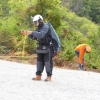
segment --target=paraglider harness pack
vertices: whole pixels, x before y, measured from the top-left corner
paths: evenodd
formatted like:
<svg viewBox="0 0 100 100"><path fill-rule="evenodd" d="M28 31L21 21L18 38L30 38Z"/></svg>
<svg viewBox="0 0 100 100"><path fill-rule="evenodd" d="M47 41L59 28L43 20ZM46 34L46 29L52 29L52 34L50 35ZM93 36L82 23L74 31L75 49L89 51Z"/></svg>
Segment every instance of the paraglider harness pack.
<svg viewBox="0 0 100 100"><path fill-rule="evenodd" d="M55 53L59 52L61 48L60 41L58 36L55 30L50 22L46 22L45 24L49 26L51 38L52 38L50 42L50 46L52 46L52 48L53 48Z"/></svg>
<svg viewBox="0 0 100 100"><path fill-rule="evenodd" d="M39 39L39 45L41 46L37 47L37 48L36 52L39 53L47 53L49 51L48 46L52 47L52 48L54 52L54 57L57 53L58 52L60 51L60 41L57 34L56 33L51 23L49 22L47 22L44 24L49 26L49 30L45 36L44 35L44 39L43 37L40 41Z"/></svg>

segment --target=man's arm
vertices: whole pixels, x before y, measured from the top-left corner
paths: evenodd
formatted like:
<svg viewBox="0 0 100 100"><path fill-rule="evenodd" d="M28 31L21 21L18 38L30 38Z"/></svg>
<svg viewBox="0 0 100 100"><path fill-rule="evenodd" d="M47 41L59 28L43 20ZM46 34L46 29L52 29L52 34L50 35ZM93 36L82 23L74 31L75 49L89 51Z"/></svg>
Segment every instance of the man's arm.
<svg viewBox="0 0 100 100"><path fill-rule="evenodd" d="M79 59L79 63L82 64L83 64L83 62L84 52L80 50Z"/></svg>
<svg viewBox="0 0 100 100"><path fill-rule="evenodd" d="M33 31L26 30L22 30L21 33L23 34L27 34L28 35L32 34Z"/></svg>
<svg viewBox="0 0 100 100"><path fill-rule="evenodd" d="M38 31L36 31L32 32L33 36L37 38L38 39L44 38L44 37L48 31L49 30L49 26L45 25L44 24L43 28L42 28Z"/></svg>
<svg viewBox="0 0 100 100"><path fill-rule="evenodd" d="M26 30L22 30L22 32L20 33L30 35L32 34L33 36L34 37L38 39L40 39L44 37L48 31L49 27L50 26L44 25L43 28L41 28L38 32L37 30L33 32L33 31Z"/></svg>

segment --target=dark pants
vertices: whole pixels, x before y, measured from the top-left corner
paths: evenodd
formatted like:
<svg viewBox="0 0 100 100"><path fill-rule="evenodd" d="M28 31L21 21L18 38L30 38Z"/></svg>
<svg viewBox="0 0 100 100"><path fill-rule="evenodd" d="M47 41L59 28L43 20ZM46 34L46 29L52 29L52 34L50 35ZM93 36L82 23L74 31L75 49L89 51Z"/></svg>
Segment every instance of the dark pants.
<svg viewBox="0 0 100 100"><path fill-rule="evenodd" d="M82 58L82 64L79 63L79 68L82 69L83 69L84 65L84 58ZM80 53L77 49L75 52L79 59L79 57Z"/></svg>
<svg viewBox="0 0 100 100"><path fill-rule="evenodd" d="M75 52L78 57L79 57L79 51L77 49Z"/></svg>
<svg viewBox="0 0 100 100"><path fill-rule="evenodd" d="M37 53L37 68L36 75L42 75L43 69L44 71L44 65L46 69L47 76L51 76L52 75L53 65L52 56L53 58L53 51L50 47L49 50L49 52L47 53L42 54L44 53Z"/></svg>

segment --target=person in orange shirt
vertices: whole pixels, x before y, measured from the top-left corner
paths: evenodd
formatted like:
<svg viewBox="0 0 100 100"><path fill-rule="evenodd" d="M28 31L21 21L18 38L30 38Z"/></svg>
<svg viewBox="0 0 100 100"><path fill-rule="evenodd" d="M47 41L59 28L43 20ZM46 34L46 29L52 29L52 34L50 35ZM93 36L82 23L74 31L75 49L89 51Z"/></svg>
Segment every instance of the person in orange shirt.
<svg viewBox="0 0 100 100"><path fill-rule="evenodd" d="M86 53L90 53L91 51L91 47L87 44L81 44L79 45L75 48L75 52L79 59L79 69L82 70L83 70L84 64L84 54Z"/></svg>

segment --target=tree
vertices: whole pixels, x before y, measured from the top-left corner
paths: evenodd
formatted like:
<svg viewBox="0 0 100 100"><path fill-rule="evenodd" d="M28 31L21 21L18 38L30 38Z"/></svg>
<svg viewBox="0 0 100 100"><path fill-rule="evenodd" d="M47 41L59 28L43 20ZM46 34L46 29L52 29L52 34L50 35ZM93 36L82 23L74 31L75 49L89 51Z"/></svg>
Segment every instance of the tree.
<svg viewBox="0 0 100 100"><path fill-rule="evenodd" d="M56 29L61 25L61 21L63 12L63 7L60 0L53 0L51 3L51 0L48 0L48 3L47 0L35 0L38 2L34 5L33 5L27 9L27 12L29 16L33 16L37 14L41 14L43 17L45 21L50 21L53 25L55 29L56 27Z"/></svg>
<svg viewBox="0 0 100 100"><path fill-rule="evenodd" d="M100 0L95 0L97 1L92 0L90 7L91 11L89 14L89 16L93 19L91 20L97 23L100 23Z"/></svg>
<svg viewBox="0 0 100 100"><path fill-rule="evenodd" d="M0 11L3 13L0 13L2 16L7 16L5 15L9 14L9 9L10 11L8 4L7 4L9 0L0 0L0 8L1 10Z"/></svg>
<svg viewBox="0 0 100 100"><path fill-rule="evenodd" d="M100 0L71 0L69 1L70 5L69 3L69 9L74 12L78 15L82 17L87 17L87 18L92 20L93 21L97 23L100 23Z"/></svg>

